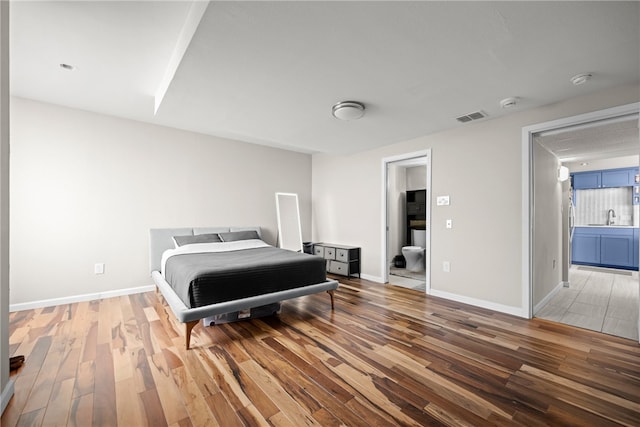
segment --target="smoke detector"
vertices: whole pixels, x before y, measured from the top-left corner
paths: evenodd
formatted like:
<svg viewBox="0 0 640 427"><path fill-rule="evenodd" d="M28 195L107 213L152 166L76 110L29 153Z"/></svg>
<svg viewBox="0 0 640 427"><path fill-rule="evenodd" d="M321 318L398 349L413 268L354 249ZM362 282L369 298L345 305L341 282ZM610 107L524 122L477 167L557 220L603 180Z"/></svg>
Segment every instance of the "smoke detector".
<svg viewBox="0 0 640 427"><path fill-rule="evenodd" d="M517 98L513 97L508 97L510 98L506 98L500 101L500 104L501 108L505 109L510 108L516 106L517 102Z"/></svg>
<svg viewBox="0 0 640 427"><path fill-rule="evenodd" d="M576 86L581 85L585 83L592 78L592 74L588 73L582 73L574 76L570 79L571 83Z"/></svg>

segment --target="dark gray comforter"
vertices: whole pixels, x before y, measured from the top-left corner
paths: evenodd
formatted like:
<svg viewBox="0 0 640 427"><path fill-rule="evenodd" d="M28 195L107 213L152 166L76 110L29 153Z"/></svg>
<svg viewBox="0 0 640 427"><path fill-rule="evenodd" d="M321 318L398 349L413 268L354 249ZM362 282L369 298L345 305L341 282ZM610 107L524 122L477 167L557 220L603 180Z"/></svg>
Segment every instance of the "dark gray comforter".
<svg viewBox="0 0 640 427"><path fill-rule="evenodd" d="M171 256L165 263L165 278L185 304L192 308L264 294L324 282L326 278L325 260L321 257L302 253L293 252L273 247L263 247L226 252L184 254Z"/></svg>

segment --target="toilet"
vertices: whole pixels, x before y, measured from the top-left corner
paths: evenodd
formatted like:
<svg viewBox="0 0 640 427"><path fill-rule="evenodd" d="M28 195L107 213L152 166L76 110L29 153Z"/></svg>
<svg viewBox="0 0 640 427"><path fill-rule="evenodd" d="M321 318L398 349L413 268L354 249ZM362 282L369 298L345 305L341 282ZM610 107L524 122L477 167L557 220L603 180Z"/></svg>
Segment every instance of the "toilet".
<svg viewBox="0 0 640 427"><path fill-rule="evenodd" d="M412 246L408 246L402 247L402 253L406 261L406 269L413 272L423 271L425 268L425 260L424 258L426 242L426 230L411 230L411 240L413 244Z"/></svg>

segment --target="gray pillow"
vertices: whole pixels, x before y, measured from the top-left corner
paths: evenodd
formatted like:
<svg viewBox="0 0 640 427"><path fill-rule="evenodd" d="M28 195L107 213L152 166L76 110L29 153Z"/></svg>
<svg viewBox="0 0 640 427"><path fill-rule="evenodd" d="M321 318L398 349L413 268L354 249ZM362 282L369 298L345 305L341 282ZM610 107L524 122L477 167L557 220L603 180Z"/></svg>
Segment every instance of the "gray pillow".
<svg viewBox="0 0 640 427"><path fill-rule="evenodd" d="M187 235L183 236L174 236L173 239L175 243L176 247L178 247L189 244L202 243L209 243L222 242L222 241L217 233L212 234Z"/></svg>
<svg viewBox="0 0 640 427"><path fill-rule="evenodd" d="M228 242L241 240L260 239L258 233L254 230L248 230L244 231L228 232L218 233L223 242Z"/></svg>

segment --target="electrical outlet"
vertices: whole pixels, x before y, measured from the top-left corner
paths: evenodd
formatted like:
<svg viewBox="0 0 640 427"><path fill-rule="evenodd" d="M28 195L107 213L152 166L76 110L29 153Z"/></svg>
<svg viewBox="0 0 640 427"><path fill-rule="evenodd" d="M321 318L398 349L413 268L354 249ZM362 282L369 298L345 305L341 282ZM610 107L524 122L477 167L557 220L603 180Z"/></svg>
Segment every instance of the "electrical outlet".
<svg viewBox="0 0 640 427"><path fill-rule="evenodd" d="M450 273L450 262L448 261L443 261L443 271L448 273L449 271Z"/></svg>
<svg viewBox="0 0 640 427"><path fill-rule="evenodd" d="M96 263L94 266L94 274L98 275L99 274L104 274L104 270L105 264L103 263Z"/></svg>

